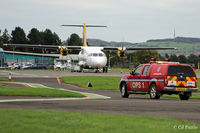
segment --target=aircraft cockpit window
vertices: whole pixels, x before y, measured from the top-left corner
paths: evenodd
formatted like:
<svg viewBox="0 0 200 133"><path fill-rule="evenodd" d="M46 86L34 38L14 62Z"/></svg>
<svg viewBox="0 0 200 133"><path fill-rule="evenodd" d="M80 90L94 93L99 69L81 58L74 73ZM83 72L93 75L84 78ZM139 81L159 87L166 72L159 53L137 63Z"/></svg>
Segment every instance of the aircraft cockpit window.
<svg viewBox="0 0 200 133"><path fill-rule="evenodd" d="M97 53L93 53L93 56L98 56L98 54Z"/></svg>

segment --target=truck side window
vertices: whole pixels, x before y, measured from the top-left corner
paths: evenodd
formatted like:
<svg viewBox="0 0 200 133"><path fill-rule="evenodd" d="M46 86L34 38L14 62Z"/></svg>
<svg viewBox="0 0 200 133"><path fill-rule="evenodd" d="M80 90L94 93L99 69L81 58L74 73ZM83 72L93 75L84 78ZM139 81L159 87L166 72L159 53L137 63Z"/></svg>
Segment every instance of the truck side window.
<svg viewBox="0 0 200 133"><path fill-rule="evenodd" d="M142 75L147 75L149 71L150 65L148 65L144 67L144 70Z"/></svg>
<svg viewBox="0 0 200 133"><path fill-rule="evenodd" d="M134 72L133 75L140 75L140 74L142 70L143 66L139 66Z"/></svg>

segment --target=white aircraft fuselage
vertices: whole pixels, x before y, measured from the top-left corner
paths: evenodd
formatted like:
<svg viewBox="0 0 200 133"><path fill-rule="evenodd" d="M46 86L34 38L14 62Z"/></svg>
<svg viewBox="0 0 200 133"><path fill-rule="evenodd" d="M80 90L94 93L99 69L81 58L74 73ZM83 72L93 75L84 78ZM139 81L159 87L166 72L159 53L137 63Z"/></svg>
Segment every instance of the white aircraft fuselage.
<svg viewBox="0 0 200 133"><path fill-rule="evenodd" d="M107 62L107 58L105 54L102 50L103 50L103 47L81 47L81 50L79 54L79 62L78 64L84 68L93 69L100 69L106 66Z"/></svg>

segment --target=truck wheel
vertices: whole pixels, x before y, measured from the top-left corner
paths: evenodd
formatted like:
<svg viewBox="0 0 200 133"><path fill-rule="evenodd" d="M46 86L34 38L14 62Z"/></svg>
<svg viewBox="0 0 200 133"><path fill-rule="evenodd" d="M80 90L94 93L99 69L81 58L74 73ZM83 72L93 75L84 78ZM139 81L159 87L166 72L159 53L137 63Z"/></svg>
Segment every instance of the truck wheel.
<svg viewBox="0 0 200 133"><path fill-rule="evenodd" d="M179 94L179 98L182 100L188 100L190 97L191 96L191 92L184 92L184 94Z"/></svg>
<svg viewBox="0 0 200 133"><path fill-rule="evenodd" d="M124 98L128 98L129 96L127 87L126 83L122 83L122 85L120 87L121 96Z"/></svg>
<svg viewBox="0 0 200 133"><path fill-rule="evenodd" d="M159 99L160 97L160 95L157 89L156 84L152 84L150 87L150 92L149 92L151 100L152 99Z"/></svg>

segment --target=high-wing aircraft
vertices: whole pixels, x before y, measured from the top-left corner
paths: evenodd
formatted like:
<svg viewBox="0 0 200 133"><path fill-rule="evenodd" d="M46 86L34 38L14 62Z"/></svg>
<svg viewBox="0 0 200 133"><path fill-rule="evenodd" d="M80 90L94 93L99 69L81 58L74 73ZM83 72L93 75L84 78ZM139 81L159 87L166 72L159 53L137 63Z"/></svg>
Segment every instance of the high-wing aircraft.
<svg viewBox="0 0 200 133"><path fill-rule="evenodd" d="M158 47L126 47L105 47L91 46L87 46L86 33L86 27L105 27L107 26L95 25L86 25L84 22L83 25L62 25L60 26L65 26L82 27L83 29L83 46L61 46L49 45L41 45L37 44L33 45L29 44L4 44L4 46L19 47L36 48L55 49L60 49L61 54L65 56L68 52L68 50L80 50L79 55L79 60L78 64L80 67L80 71L82 71L84 69L96 69L96 71L103 68L103 72L107 72L107 68L106 66L107 62L107 58L104 52L102 51L107 50L113 50L117 51L118 56L122 57L125 56L125 52L128 50L164 50L175 49L177 48Z"/></svg>

